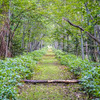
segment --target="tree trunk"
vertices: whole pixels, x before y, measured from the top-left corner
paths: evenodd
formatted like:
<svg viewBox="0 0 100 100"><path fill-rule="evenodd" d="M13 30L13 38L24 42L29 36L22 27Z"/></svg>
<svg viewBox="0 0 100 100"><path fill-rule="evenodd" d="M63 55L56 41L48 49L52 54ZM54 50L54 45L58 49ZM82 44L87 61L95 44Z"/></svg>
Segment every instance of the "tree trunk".
<svg viewBox="0 0 100 100"><path fill-rule="evenodd" d="M23 31L22 42L21 47L24 48L25 48L24 43L25 45L24 40L25 36L26 32L25 34L25 29L26 27L24 23L23 26Z"/></svg>
<svg viewBox="0 0 100 100"><path fill-rule="evenodd" d="M96 63L98 61L97 54L97 48L98 44L95 40L94 42L94 46L95 44L94 51L94 56ZM94 33L95 39L97 36L97 32L96 34L97 28L98 27L94 27Z"/></svg>
<svg viewBox="0 0 100 100"><path fill-rule="evenodd" d="M82 30L81 33L81 48L82 56L82 60L84 60L84 48L83 43L83 39Z"/></svg>
<svg viewBox="0 0 100 100"><path fill-rule="evenodd" d="M34 84L39 83L79 83L81 81L77 80L24 80L25 83L30 83Z"/></svg>
<svg viewBox="0 0 100 100"><path fill-rule="evenodd" d="M58 41L55 41L54 47L57 49L58 47Z"/></svg>
<svg viewBox="0 0 100 100"><path fill-rule="evenodd" d="M86 40L86 57L88 60L88 45Z"/></svg>
<svg viewBox="0 0 100 100"><path fill-rule="evenodd" d="M65 37L63 33L63 49L61 50L65 51Z"/></svg>
<svg viewBox="0 0 100 100"><path fill-rule="evenodd" d="M67 33L67 53L69 53L69 35Z"/></svg>

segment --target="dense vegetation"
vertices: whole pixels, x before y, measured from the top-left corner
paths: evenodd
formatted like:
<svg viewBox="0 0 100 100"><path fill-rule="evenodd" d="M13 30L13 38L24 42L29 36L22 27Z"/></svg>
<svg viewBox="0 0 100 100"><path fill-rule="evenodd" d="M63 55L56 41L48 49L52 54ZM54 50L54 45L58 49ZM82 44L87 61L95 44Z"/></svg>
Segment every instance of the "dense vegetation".
<svg viewBox="0 0 100 100"><path fill-rule="evenodd" d="M98 97L100 97L100 63L89 62L87 59L83 60L79 57L76 56L72 54L66 54L66 53L59 50L55 50L55 53L61 64L68 66L70 71L74 73L77 77L77 78L81 80L82 82L79 83L82 84L82 90L83 90L91 96Z"/></svg>
<svg viewBox="0 0 100 100"><path fill-rule="evenodd" d="M100 96L100 86L99 88L100 82L100 65L98 64L100 61L100 6L100 0L0 0L0 60L0 68L1 66L0 73L0 99L8 98L15 98L16 91L16 87L19 83L22 78L30 78L32 73L34 72L33 69L38 60L39 60L44 53L41 49L46 46L51 46L57 49L61 50L62 51L57 51L56 54L62 64L69 66L70 70L81 80L84 82L80 83L83 85L83 89L89 93L91 95L98 97ZM37 50L39 51L34 51ZM23 53L26 52L28 53Z"/></svg>
<svg viewBox="0 0 100 100"><path fill-rule="evenodd" d="M82 55L82 60L86 57L91 60L100 62L100 25L100 4L99 0L51 0L16 0L18 1L10 0L1 0L0 3L0 27L1 31L0 38L0 56L3 58L17 55L23 52L23 50L31 51L34 50L44 47L46 45L52 45L59 49L63 50L67 52L73 53L77 55ZM17 49L19 50L17 52L16 48Z"/></svg>
<svg viewBox="0 0 100 100"><path fill-rule="evenodd" d="M0 100L16 100L17 98L18 90L18 86L19 88L22 84L21 80L24 79L30 79L32 74L34 73L34 70L36 66L36 62L37 64L38 62L45 53L47 51L44 49L40 50L39 50L26 54L28 53L24 53L24 54L14 58L7 58L3 61L4 60L0 60L0 68L1 66L0 71Z"/></svg>

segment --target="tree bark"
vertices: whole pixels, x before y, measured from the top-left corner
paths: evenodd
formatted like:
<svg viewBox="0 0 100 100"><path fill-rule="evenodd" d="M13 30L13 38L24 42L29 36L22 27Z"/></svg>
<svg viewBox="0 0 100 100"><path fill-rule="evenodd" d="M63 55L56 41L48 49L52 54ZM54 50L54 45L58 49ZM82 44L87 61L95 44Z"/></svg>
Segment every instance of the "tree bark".
<svg viewBox="0 0 100 100"><path fill-rule="evenodd" d="M25 48L25 42L24 41L26 33L25 30L26 27L24 23L23 26L23 31L22 42L21 46L22 44L22 46L20 47Z"/></svg>
<svg viewBox="0 0 100 100"><path fill-rule="evenodd" d="M86 57L88 60L88 45L86 40Z"/></svg>
<svg viewBox="0 0 100 100"><path fill-rule="evenodd" d="M81 81L77 80L24 80L25 83L34 83L32 84L39 83L79 83Z"/></svg>
<svg viewBox="0 0 100 100"><path fill-rule="evenodd" d="M81 47L82 55L82 59L83 61L85 57L84 56L84 50L83 39L82 30L81 32Z"/></svg>

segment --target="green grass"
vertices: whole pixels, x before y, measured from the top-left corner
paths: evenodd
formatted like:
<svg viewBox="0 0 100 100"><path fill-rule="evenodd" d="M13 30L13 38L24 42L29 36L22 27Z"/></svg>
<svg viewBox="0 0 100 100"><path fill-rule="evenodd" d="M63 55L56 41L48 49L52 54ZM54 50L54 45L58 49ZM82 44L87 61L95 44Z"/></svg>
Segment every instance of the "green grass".
<svg viewBox="0 0 100 100"><path fill-rule="evenodd" d="M0 60L0 100L17 100L17 97L16 99L18 92L18 87L20 87L22 83L20 82L24 79L30 79L32 76L34 72L34 69L36 69L36 65L38 62L46 52L46 50L44 47L43 49L34 51L29 53L25 53L22 55L12 58L7 58L4 60Z"/></svg>
<svg viewBox="0 0 100 100"><path fill-rule="evenodd" d="M54 83L52 84L34 84L36 85L28 84L29 85L25 84L24 83L24 87L20 90L22 92L19 94L19 98L22 100L88 100L86 95L85 97L83 93L79 91L80 85L78 84L58 84ZM42 59L38 65L37 66L35 70L34 69L35 73L33 75L32 80L47 80L60 79L64 80L62 79L73 79L73 74L69 72L67 67L60 65L56 58L55 57L54 52L53 54L50 50ZM81 99L78 99L79 98Z"/></svg>
<svg viewBox="0 0 100 100"><path fill-rule="evenodd" d="M70 71L73 73L74 73L74 74L78 79L82 81L81 83L82 87L82 90L90 96L90 98L99 98L100 100L100 63L94 62L91 61L91 62L87 59L82 60L82 59L81 57L77 57L76 55L71 54L67 54L64 52L60 50L55 50L55 53L57 58L62 65L68 66Z"/></svg>

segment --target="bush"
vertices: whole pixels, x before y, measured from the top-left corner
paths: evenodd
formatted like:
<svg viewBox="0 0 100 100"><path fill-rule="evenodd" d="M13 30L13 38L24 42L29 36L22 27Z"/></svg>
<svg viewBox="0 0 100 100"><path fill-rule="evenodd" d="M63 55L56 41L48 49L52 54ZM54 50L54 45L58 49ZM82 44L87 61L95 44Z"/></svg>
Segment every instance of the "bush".
<svg viewBox="0 0 100 100"><path fill-rule="evenodd" d="M82 82L81 81L82 87L82 89L91 96L98 97L100 97L100 64L92 62L89 62L87 59L83 60L79 57L76 56L72 54L67 54L67 55L63 52L59 50L55 50L56 57L57 57L61 64L68 66L70 71L74 73Z"/></svg>
<svg viewBox="0 0 100 100"><path fill-rule="evenodd" d="M12 45L11 50L12 56L14 56L22 54L24 52L25 48L22 48L21 45L21 41L19 39L15 39L13 40L12 41Z"/></svg>
<svg viewBox="0 0 100 100"><path fill-rule="evenodd" d="M45 54L45 50L43 49L41 50L37 50L27 54L25 52L24 54L14 58L7 58L4 60L0 60L0 68L1 66L0 71L0 100L16 100L17 95L16 97L16 95L18 91L17 88L20 84L21 86L21 80L24 79L30 79L33 73L33 70L36 66L37 61L41 59L41 57Z"/></svg>

